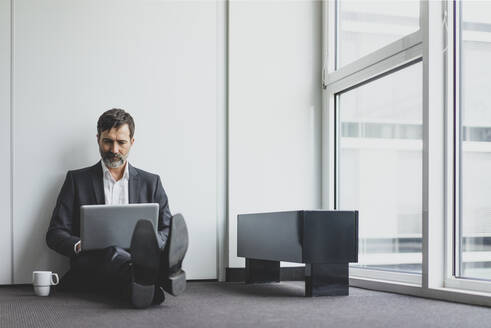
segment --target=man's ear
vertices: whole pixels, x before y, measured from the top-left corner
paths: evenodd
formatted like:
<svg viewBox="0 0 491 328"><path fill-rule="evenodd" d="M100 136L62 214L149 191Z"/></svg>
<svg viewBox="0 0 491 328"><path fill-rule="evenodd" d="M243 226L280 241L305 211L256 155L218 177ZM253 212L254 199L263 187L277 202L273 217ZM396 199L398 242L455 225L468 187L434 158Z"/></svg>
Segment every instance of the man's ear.
<svg viewBox="0 0 491 328"><path fill-rule="evenodd" d="M131 142L131 146L132 146L135 140L135 138L133 137L130 142Z"/></svg>

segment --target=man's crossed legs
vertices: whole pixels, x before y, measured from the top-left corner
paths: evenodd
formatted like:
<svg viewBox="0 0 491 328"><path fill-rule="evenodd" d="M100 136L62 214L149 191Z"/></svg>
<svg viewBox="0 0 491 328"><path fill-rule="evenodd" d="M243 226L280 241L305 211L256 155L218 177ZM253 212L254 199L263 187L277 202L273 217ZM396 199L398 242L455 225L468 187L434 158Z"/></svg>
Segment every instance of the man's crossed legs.
<svg viewBox="0 0 491 328"><path fill-rule="evenodd" d="M150 222L143 220L138 221L133 234L129 252L115 245L101 250L83 252L71 259L71 269L68 274L63 277L60 287L70 290L104 291L125 299L129 300L135 308L144 308L154 304L161 304L165 299L164 290L174 296L181 294L186 289L186 278L185 273L181 268L183 259L188 247L188 232L183 216L177 213L172 219L167 243L163 250L159 249L156 235Z"/></svg>

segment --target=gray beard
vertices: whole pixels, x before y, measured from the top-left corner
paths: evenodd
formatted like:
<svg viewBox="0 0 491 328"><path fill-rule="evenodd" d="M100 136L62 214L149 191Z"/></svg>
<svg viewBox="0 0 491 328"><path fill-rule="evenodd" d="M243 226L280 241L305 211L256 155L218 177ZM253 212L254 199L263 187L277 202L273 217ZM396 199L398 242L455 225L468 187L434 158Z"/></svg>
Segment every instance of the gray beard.
<svg viewBox="0 0 491 328"><path fill-rule="evenodd" d="M122 166L126 161L129 154L129 151L126 155L114 154L110 153L112 152L103 152L101 148L100 150L100 154L103 161L105 165L109 168L118 168ZM117 158L117 161L112 159Z"/></svg>
<svg viewBox="0 0 491 328"><path fill-rule="evenodd" d="M122 166L125 162L125 160L121 159L120 159L113 161L109 160L111 159L105 158L107 159L103 159L103 160L105 164L108 168L118 168Z"/></svg>

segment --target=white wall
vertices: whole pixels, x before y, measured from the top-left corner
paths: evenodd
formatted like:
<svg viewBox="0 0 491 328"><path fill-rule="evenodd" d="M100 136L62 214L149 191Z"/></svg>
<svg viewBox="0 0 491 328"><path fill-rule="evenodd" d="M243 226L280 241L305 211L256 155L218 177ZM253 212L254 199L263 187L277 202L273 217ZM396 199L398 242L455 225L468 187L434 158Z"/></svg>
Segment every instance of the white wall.
<svg viewBox="0 0 491 328"><path fill-rule="evenodd" d="M243 259L236 257L237 213L320 208L320 174L321 56L321 1L250 1L246 2L232 1L230 5L229 20L229 267L243 266Z"/></svg>
<svg viewBox="0 0 491 328"><path fill-rule="evenodd" d="M10 184L11 178L10 163L11 159L10 134L10 54L11 50L10 45L10 0L0 0L0 149L2 149L2 159L0 162L0 257L0 284L11 284L12 268L11 246L12 242L11 231L11 203Z"/></svg>
<svg viewBox="0 0 491 328"><path fill-rule="evenodd" d="M223 3L207 2L86 0L82 2L70 0L14 1L13 74L13 126L10 125L10 0L0 0L0 92L2 147L10 150L10 128L13 132L13 189L7 182L0 186L0 255L2 259L0 283L28 283L33 269L48 269L62 272L67 269L67 260L45 247L44 236L55 201L67 170L91 165L99 159L95 139L97 118L103 111L112 107L122 107L131 112L136 121L136 141L129 160L136 166L161 175L173 213L182 212L188 220L192 242L184 266L192 280L216 278L217 252L217 229L221 234L228 187L228 241L220 239L218 244L227 246L228 256L222 263L231 267L243 265L236 255L236 214L248 212L320 208L320 49L321 5L316 1L280 2L231 2L229 15L229 114L224 109L226 96L224 20L226 14ZM11 280L10 202L13 194L13 242L14 280ZM10 182L10 157L0 163L1 180ZM227 114L228 118L228 154L223 152ZM228 165L229 175L223 175Z"/></svg>
<svg viewBox="0 0 491 328"><path fill-rule="evenodd" d="M33 269L66 270L66 260L46 247L44 237L55 201L67 170L92 165L99 157L95 138L97 118L103 111L113 107L125 108L134 116L136 123L135 143L129 159L135 166L159 174L169 197L171 211L183 213L188 222L190 233L190 249L184 265L190 279L205 279L216 278L216 11L215 2L90 0L84 1L46 0L40 1L16 0L14 11L14 99L13 118L14 150L13 201L14 231L14 283L29 283ZM5 89L4 74L1 74L0 90ZM7 112L2 105L2 126ZM4 209L2 205L2 227L4 227ZM2 162L1 175L8 163ZM6 18L2 16L2 34ZM5 58L0 56L0 65L4 64Z"/></svg>

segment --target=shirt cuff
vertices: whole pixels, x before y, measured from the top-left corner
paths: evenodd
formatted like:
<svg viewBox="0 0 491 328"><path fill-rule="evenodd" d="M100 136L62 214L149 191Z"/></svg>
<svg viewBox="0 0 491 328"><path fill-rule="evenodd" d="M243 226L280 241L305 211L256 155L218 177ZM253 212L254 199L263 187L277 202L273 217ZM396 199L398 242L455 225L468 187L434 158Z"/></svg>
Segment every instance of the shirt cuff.
<svg viewBox="0 0 491 328"><path fill-rule="evenodd" d="M81 246L81 240L78 241L78 242L74 244L74 252L75 254L79 254L81 251L81 247L78 251L77 248L80 244Z"/></svg>

